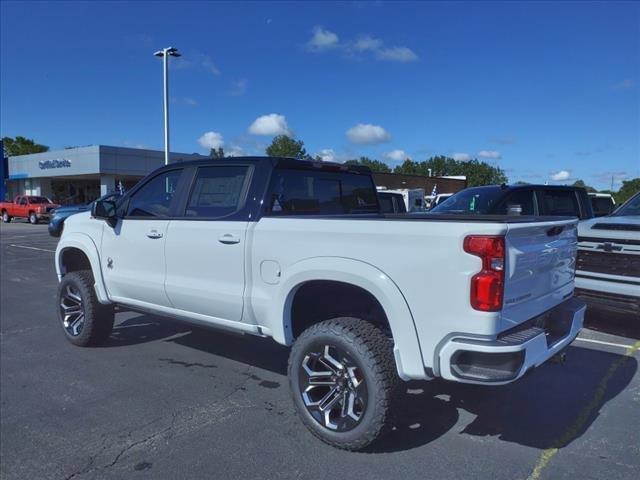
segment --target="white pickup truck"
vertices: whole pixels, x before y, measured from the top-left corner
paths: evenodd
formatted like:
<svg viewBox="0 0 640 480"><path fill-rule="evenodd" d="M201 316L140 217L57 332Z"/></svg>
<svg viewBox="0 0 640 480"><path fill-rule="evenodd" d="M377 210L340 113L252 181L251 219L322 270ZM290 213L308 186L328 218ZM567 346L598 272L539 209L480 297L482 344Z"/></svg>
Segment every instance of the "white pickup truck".
<svg viewBox="0 0 640 480"><path fill-rule="evenodd" d="M306 426L325 442L344 449L361 449L373 442L388 426L393 395L401 380L441 378L457 382L498 385L514 381L565 348L577 335L583 324L584 304L573 297L577 239L575 219L554 217L459 215L381 215L372 176L367 168L287 159L251 157L170 164L152 173L118 201L97 201L91 211L69 217L54 257L59 280L58 317L68 340L79 346L97 345L109 338L114 322L114 305L204 325L273 338L278 343L291 346L289 376L294 405Z"/></svg>

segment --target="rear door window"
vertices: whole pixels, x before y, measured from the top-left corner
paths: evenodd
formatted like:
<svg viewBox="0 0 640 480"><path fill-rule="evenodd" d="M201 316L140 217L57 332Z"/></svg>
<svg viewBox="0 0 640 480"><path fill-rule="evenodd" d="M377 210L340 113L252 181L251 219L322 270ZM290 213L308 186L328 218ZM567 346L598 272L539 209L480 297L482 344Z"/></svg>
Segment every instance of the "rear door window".
<svg viewBox="0 0 640 480"><path fill-rule="evenodd" d="M276 169L273 173L267 210L267 215L318 215L369 213L377 213L379 208L376 191L370 176L346 172L313 171L301 169Z"/></svg>
<svg viewBox="0 0 640 480"><path fill-rule="evenodd" d="M580 211L578 201L575 192L570 190L552 190L542 190L541 192L544 214L554 216L571 216L580 217Z"/></svg>
<svg viewBox="0 0 640 480"><path fill-rule="evenodd" d="M217 218L225 217L236 212L240 207L243 197L249 166L212 166L199 168L190 194L185 213L185 217L194 217Z"/></svg>

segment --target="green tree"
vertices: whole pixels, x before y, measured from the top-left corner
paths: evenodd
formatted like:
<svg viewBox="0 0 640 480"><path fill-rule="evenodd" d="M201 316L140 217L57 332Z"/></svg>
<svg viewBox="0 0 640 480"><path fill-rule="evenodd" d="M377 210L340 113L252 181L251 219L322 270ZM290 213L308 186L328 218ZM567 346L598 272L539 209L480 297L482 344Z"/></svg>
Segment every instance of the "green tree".
<svg viewBox="0 0 640 480"><path fill-rule="evenodd" d="M225 158L225 154L223 148L221 147L216 148L218 149L212 148L211 147L210 152L209 157L218 159Z"/></svg>
<svg viewBox="0 0 640 480"><path fill-rule="evenodd" d="M577 187L585 188L587 192L588 192L594 193L598 191L593 187L586 185L584 181L580 179L579 179L574 182L572 186Z"/></svg>
<svg viewBox="0 0 640 480"><path fill-rule="evenodd" d="M345 162L345 164L350 165L359 165L369 167L370 170L375 173L390 173L391 171L390 167L385 163L381 161L362 156L358 159L352 159Z"/></svg>
<svg viewBox="0 0 640 480"><path fill-rule="evenodd" d="M618 192L613 195L617 204L622 204L640 190L640 177L629 180L622 181L622 185Z"/></svg>
<svg viewBox="0 0 640 480"><path fill-rule="evenodd" d="M286 135L279 135L274 137L272 142L266 149L266 155L273 157L287 157L302 160L310 160L313 158L308 155L304 146L304 142L301 140L296 140Z"/></svg>
<svg viewBox="0 0 640 480"><path fill-rule="evenodd" d="M508 179L502 169L484 162L474 159L466 161L456 160L452 158L444 156L435 156L421 162L418 162L408 159L402 164L398 166L394 169L394 173L418 175L428 175L430 170L433 176L466 176L467 180L468 186L474 186L506 183Z"/></svg>
<svg viewBox="0 0 640 480"><path fill-rule="evenodd" d="M9 156L13 156L45 152L49 150L48 146L35 143L34 140L19 136L14 137L16 138L6 137L2 138L4 149Z"/></svg>

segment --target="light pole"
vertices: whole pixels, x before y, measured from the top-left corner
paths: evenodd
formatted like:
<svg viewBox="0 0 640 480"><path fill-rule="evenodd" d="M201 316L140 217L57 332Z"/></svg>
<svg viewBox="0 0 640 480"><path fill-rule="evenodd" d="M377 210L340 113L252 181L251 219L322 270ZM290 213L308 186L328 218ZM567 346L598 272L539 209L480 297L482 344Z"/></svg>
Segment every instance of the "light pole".
<svg viewBox="0 0 640 480"><path fill-rule="evenodd" d="M154 53L155 56L163 58L163 68L164 90L164 136L165 158L165 165L169 164L169 105L168 82L168 61L170 56L176 57L180 57L181 55L175 47L168 47Z"/></svg>

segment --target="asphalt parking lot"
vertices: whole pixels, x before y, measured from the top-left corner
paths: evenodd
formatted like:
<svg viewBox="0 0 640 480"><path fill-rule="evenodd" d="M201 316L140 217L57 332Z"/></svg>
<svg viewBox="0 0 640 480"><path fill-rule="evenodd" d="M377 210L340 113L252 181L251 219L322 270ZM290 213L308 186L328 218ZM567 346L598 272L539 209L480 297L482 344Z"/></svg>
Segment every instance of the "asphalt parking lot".
<svg viewBox="0 0 640 480"><path fill-rule="evenodd" d="M3 479L188 478L423 479L427 478L560 479L636 478L640 467L640 375L638 371L640 322L604 314L590 315L589 327L569 349L565 365L547 364L514 384L497 388L450 384L440 381L411 383L397 408L399 413L395 430L371 451L353 454L328 447L307 432L294 414L286 379L287 349L267 340L198 329L169 320L133 313L118 313L115 331L105 347L90 349L74 347L64 339L55 315L56 278L52 258L57 240L48 236L45 225L34 226L17 222L0 226L0 403L0 475Z"/></svg>

